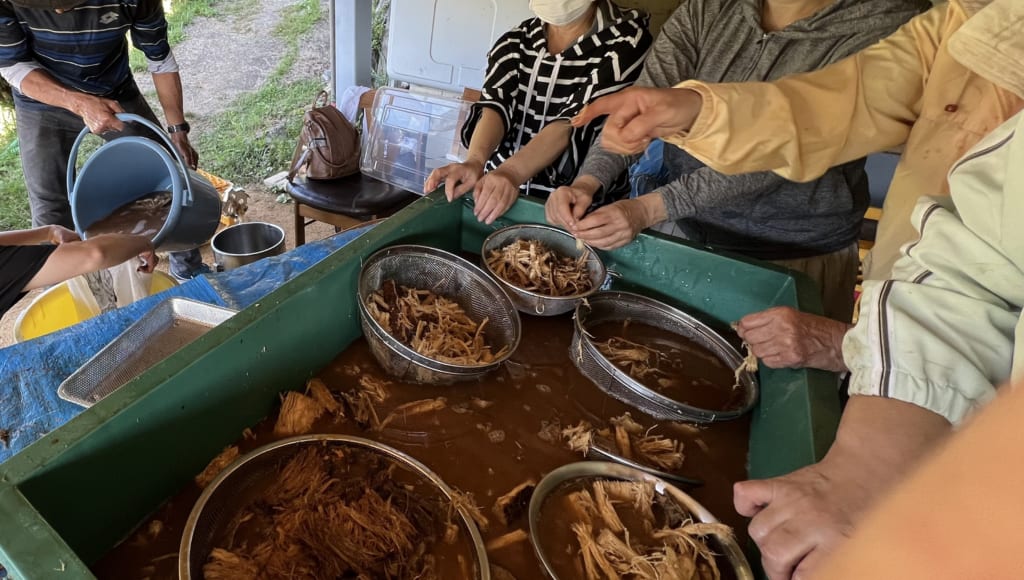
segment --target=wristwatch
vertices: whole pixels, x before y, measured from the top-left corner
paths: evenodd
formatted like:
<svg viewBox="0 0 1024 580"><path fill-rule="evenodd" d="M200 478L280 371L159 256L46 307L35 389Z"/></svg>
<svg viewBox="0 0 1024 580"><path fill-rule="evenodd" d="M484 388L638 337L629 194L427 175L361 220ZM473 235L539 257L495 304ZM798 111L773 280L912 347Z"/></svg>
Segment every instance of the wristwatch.
<svg viewBox="0 0 1024 580"><path fill-rule="evenodd" d="M188 122L183 122L179 124L173 125L167 127L167 132L171 134L175 133L180 132L188 133L190 130L190 126Z"/></svg>

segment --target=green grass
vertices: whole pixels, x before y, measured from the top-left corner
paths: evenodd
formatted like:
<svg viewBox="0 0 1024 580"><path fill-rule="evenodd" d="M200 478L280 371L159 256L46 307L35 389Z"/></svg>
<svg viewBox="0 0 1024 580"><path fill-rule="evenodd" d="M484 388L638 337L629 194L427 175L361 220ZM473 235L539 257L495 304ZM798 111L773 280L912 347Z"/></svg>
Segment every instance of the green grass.
<svg viewBox="0 0 1024 580"><path fill-rule="evenodd" d="M323 16L318 0L302 0L283 11L281 19L273 34L285 42L285 48L280 61L263 87L252 93L241 97L225 112L217 116L210 127L197 137L196 147L202 156L202 165L206 170L236 182L245 183L256 182L287 167L292 157L304 110L323 86L319 78L311 78L288 82L284 80L298 58L300 40Z"/></svg>
<svg viewBox="0 0 1024 580"><path fill-rule="evenodd" d="M0 108L0 231L6 231L14 229L23 229L29 227L31 223L27 194L24 185L20 163L20 159L15 132L13 109L7 108Z"/></svg>
<svg viewBox="0 0 1024 580"><path fill-rule="evenodd" d="M165 0L164 5L168 27L168 36L169 44L173 47L185 39L184 29L196 17L201 16L210 17L215 16L217 12L214 8L214 0ZM129 54L130 64L132 72L141 72L147 70L147 62L143 53L131 45Z"/></svg>

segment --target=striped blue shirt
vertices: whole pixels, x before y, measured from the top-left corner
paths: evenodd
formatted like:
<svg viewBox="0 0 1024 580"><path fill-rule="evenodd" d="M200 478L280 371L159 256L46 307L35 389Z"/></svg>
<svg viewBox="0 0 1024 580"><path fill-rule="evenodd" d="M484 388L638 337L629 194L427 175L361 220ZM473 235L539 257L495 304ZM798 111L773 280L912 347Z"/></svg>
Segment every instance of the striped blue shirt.
<svg viewBox="0 0 1024 580"><path fill-rule="evenodd" d="M36 62L59 82L69 88L94 95L116 99L133 97L138 94L129 66L127 35L131 37L132 44L143 52L149 60L160 61L168 56L170 49L167 38L167 24L160 0L87 0L80 5L59 15L53 10L27 8L15 5L7 0L0 0L0 69L22 62ZM37 102L15 91L15 97L23 104Z"/></svg>

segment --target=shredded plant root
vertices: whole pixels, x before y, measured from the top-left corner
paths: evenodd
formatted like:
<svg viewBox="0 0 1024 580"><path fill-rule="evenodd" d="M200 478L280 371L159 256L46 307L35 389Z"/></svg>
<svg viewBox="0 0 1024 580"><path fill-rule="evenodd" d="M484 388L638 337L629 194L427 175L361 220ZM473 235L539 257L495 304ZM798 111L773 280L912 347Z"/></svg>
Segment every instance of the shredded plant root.
<svg viewBox="0 0 1024 580"><path fill-rule="evenodd" d="M745 352L745 356L738 367L734 368L734 378L735 376L734 388L739 388L742 384L742 377L743 373L754 373L758 371L758 358L752 351L747 343L743 341L742 348ZM734 331L738 329L738 324L734 323L730 325Z"/></svg>
<svg viewBox="0 0 1024 580"><path fill-rule="evenodd" d="M382 403L390 396L387 387L391 384L386 381L376 379L369 375L362 375L359 380L356 388L342 393L342 397L348 405L353 417L357 423L364 427L379 428L381 422L375 406Z"/></svg>
<svg viewBox="0 0 1024 580"><path fill-rule="evenodd" d="M200 489L204 489L231 463L240 455L239 449L235 444L227 447L210 462L203 471L194 478L196 483Z"/></svg>
<svg viewBox="0 0 1024 580"><path fill-rule="evenodd" d="M276 437L285 437L306 434L312 431L315 421L325 415L333 415L337 419L344 419L344 412L340 403L322 381L314 378L307 383L306 395L294 391L286 393L283 397L280 411L273 432Z"/></svg>
<svg viewBox="0 0 1024 580"><path fill-rule="evenodd" d="M721 576L713 549L706 540L708 536L732 537L732 529L723 524L694 522L691 516L671 499L656 493L653 484L645 482L593 481L576 490L555 498L559 501L578 545L579 568L586 578L616 580L623 578L642 580L719 580Z"/></svg>
<svg viewBox="0 0 1024 580"><path fill-rule="evenodd" d="M495 501L492 511L502 525L509 526L516 520L526 512L531 498L537 484L536 480L530 479L518 485Z"/></svg>
<svg viewBox="0 0 1024 580"><path fill-rule="evenodd" d="M450 532L450 504L439 495L435 498L395 481L397 465L378 455L357 449L341 449L328 446L308 446L299 451L281 467L271 483L236 515L225 538L221 538L202 569L207 580L227 580L261 578L423 578L441 578L433 546L446 537L458 538L458 528Z"/></svg>
<svg viewBox="0 0 1024 580"><path fill-rule="evenodd" d="M658 381L668 378L669 374L660 368L662 353L653 348L618 337L613 337L605 341L593 343L599 352L611 362L624 370L634 379L645 382L652 381Z"/></svg>
<svg viewBox="0 0 1024 580"><path fill-rule="evenodd" d="M505 355L508 350L507 344L495 353L487 342L484 331L490 319L486 318L478 323L471 319L457 302L427 290L397 286L394 280L385 280L381 287L367 298L366 306L371 316L393 337L423 356L445 363L464 366L478 366L488 364Z"/></svg>
<svg viewBox="0 0 1024 580"><path fill-rule="evenodd" d="M585 421L561 430L562 437L569 449L586 455L593 446L599 445L627 459L634 460L648 466L671 472L681 469L685 459L682 442L659 435L651 435L650 431L635 421L628 412L622 415L609 420L612 427L598 430Z"/></svg>
<svg viewBox="0 0 1024 580"><path fill-rule="evenodd" d="M487 265L497 276L516 287L543 295L557 297L576 296L590 291L593 287L587 266L590 251L586 251L577 258L561 255L547 247L539 241L519 239L499 249L492 250L486 258Z"/></svg>

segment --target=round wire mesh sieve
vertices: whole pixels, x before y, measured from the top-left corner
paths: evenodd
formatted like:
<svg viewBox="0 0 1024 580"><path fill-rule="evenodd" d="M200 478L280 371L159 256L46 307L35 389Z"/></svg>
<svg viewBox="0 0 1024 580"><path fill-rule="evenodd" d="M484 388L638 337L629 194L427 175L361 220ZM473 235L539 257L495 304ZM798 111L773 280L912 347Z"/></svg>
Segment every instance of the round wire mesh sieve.
<svg viewBox="0 0 1024 580"><path fill-rule="evenodd" d="M326 445L354 447L384 456L412 474L427 481L449 500L454 496L452 490L442 479L423 464L405 453L377 442L357 437L338 435L321 434L293 437L268 444L241 457L224 469L204 491L194 506L183 531L178 560L180 580L201 579L203 567L213 549L216 538L221 537L230 521L252 498L250 490L276 477L281 467L306 445ZM462 506L452 503L459 516L458 521L473 547L477 580L491 580L490 567L484 543L475 522Z"/></svg>
<svg viewBox="0 0 1024 580"><path fill-rule="evenodd" d="M424 384L444 384L477 378L497 367L516 350L521 336L521 322L512 301L497 283L478 267L451 253L431 247L414 245L399 245L386 248L370 256L361 269L358 284L358 301L362 327L372 353L384 369L395 378ZM456 365L435 360L418 353L388 334L368 312L366 303L370 295L389 279L399 285L428 290L458 302L470 318L479 322L487 319L484 335L494 354L507 347L506 353L488 364L472 366Z"/></svg>
<svg viewBox="0 0 1024 580"><path fill-rule="evenodd" d="M687 494L652 474L620 464L600 461L584 461L561 466L545 475L534 490L528 506L528 521L530 542L536 555L548 577L558 580L557 573L548 556L549 547L545 547L542 520L551 516L545 513L545 502L556 492L565 486L587 481L614 480L652 483L658 495L667 497L691 515L694 520L706 523L718 523L717 519L697 501ZM748 561L735 537L714 534L709 537L713 544L717 544L715 551L723 556L732 568L732 575L739 580L753 580L754 576Z"/></svg>
<svg viewBox="0 0 1024 580"><path fill-rule="evenodd" d="M582 249L577 246L577 240L565 231L553 227L534 224L512 225L496 231L485 239L481 252L481 258L487 271L509 295L518 310L523 313L544 316L555 316L571 311L585 298L597 292L605 284L608 273L604 264L594 249L585 245ZM495 273L487 263L486 258L491 251L499 249L518 240L535 240L561 255L577 258L587 252L586 265L592 288L586 292L571 296L559 297L549 296L520 288L503 279Z"/></svg>
<svg viewBox="0 0 1024 580"><path fill-rule="evenodd" d="M741 407L726 411L702 409L670 399L638 382L600 353L587 330L603 322L619 322L628 320L649 325L690 339L712 352L725 364L731 368L737 368L742 360L738 352L723 337L695 318L663 303L641 295L625 292L611 291L596 294L578 306L575 315L575 329L570 348L570 357L581 373L607 394L660 420L677 421L711 422L734 419L750 411L756 403L758 396L758 385L756 377L748 371L741 371L739 387L745 389Z"/></svg>

